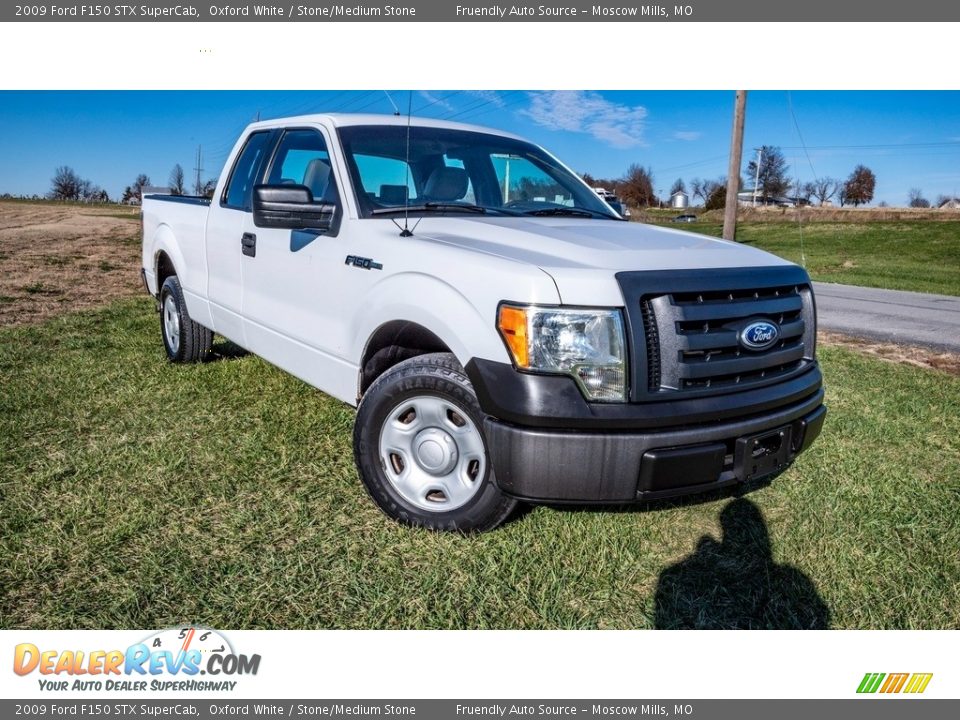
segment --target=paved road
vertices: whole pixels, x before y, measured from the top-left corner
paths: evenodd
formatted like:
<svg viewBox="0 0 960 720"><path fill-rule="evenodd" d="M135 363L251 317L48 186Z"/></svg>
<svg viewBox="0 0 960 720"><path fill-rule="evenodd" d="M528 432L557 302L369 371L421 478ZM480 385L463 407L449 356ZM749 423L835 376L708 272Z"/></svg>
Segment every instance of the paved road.
<svg viewBox="0 0 960 720"><path fill-rule="evenodd" d="M960 353L960 297L859 287L839 284L815 282L814 287L820 328L853 336L904 344L925 346Z"/></svg>

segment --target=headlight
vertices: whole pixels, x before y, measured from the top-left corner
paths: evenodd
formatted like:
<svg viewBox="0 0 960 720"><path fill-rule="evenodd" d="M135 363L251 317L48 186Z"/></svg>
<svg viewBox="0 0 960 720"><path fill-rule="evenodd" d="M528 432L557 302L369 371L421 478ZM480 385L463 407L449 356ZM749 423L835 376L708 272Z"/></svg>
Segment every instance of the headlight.
<svg viewBox="0 0 960 720"><path fill-rule="evenodd" d="M588 399L596 401L626 402L626 361L624 328L621 312L616 309L547 308L502 304L499 312L498 327L516 365L521 369L547 373L567 374L575 379Z"/></svg>

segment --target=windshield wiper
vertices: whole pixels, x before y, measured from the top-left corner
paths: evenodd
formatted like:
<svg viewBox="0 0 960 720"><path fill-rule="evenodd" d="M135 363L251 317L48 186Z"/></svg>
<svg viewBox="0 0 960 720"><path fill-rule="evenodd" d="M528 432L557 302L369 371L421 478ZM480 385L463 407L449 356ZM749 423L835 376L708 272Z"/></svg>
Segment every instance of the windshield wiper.
<svg viewBox="0 0 960 720"><path fill-rule="evenodd" d="M399 206L375 209L371 211L371 215L379 215L408 212L414 213L423 212L441 212L458 211L483 214L488 212L487 208L481 206L470 204L447 203L439 202L426 202L421 204L406 206Z"/></svg>
<svg viewBox="0 0 960 720"><path fill-rule="evenodd" d="M561 207L552 207L550 208L544 208L525 211L523 214L533 216L561 216L584 217L592 218L599 217L609 219L615 219L606 213L577 208Z"/></svg>

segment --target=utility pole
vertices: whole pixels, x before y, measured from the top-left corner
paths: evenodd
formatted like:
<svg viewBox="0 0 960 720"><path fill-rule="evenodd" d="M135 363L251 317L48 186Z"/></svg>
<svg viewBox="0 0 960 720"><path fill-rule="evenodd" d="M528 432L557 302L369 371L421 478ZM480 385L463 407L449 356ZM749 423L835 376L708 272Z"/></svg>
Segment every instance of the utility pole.
<svg viewBox="0 0 960 720"><path fill-rule="evenodd" d="M755 180L753 195L753 207L757 207L757 195L759 183L759 174L762 161L762 147L757 149L758 156L757 158Z"/></svg>
<svg viewBox="0 0 960 720"><path fill-rule="evenodd" d="M195 194L199 196L203 194L203 188L201 178L203 168L201 164L202 158L202 145L198 145L196 161L196 164L194 169L196 174L195 187Z"/></svg>
<svg viewBox="0 0 960 720"><path fill-rule="evenodd" d="M742 157L743 136L747 90L737 90L735 97L735 105L730 154L728 168L723 231L723 238L729 240L735 240L738 205L739 182Z"/></svg>

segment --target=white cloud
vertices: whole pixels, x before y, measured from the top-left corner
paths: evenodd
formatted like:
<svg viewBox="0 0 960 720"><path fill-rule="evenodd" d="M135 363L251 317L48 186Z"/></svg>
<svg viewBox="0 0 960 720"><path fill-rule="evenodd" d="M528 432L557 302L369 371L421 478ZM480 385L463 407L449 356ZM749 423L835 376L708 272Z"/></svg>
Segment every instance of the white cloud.
<svg viewBox="0 0 960 720"><path fill-rule="evenodd" d="M674 139L684 141L696 141L702 137L702 132L696 131L676 131L672 134Z"/></svg>
<svg viewBox="0 0 960 720"><path fill-rule="evenodd" d="M585 91L547 91L532 93L530 105L523 113L535 123L549 129L589 134L598 140L617 148L626 148L644 144L645 121L648 113L643 106L632 106L611 102L595 92Z"/></svg>

